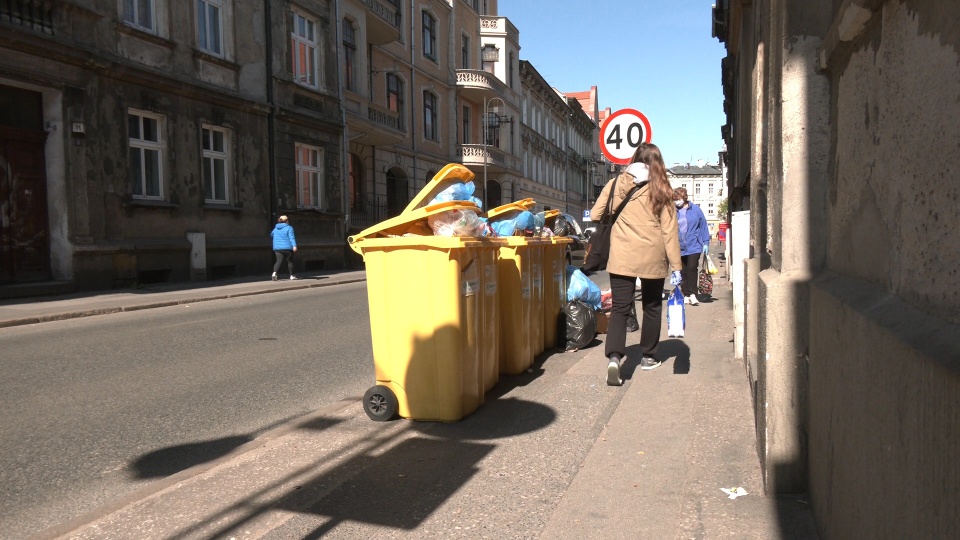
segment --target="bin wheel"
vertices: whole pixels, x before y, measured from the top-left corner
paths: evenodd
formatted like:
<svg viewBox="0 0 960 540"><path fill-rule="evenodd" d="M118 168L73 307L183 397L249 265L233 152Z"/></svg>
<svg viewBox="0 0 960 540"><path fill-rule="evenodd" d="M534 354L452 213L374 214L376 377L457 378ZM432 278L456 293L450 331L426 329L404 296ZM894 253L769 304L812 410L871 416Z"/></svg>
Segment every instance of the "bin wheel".
<svg viewBox="0 0 960 540"><path fill-rule="evenodd" d="M363 399L363 406L366 413L371 420L383 422L391 419L398 413L398 400L395 394L388 387L381 385L377 385L368 389L365 393Z"/></svg>

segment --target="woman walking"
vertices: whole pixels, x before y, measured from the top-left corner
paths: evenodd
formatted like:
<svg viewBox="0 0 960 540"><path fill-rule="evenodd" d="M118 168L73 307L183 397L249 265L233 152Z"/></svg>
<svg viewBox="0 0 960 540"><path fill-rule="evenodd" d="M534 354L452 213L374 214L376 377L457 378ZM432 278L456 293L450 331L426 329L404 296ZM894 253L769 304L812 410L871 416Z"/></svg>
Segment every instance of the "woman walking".
<svg viewBox="0 0 960 540"><path fill-rule="evenodd" d="M612 208L616 208L629 195L630 199L612 226L610 237L610 252L607 265L612 293L612 306L605 347L607 359L607 384L613 386L621 385L620 368L626 346L626 323L634 298L636 281L639 277L641 288L642 315L640 345L642 355L640 366L643 371L653 370L662 363L656 356L661 331L662 295L665 279L670 276L672 285L679 285L681 264L676 208L672 205L673 195L659 147L644 142L638 148L625 172L606 184L591 211L591 220L598 222L605 212L608 198L612 198Z"/></svg>
<svg viewBox="0 0 960 540"><path fill-rule="evenodd" d="M273 248L276 257L276 261L273 269L272 280L276 282L278 278L277 274L284 259L286 257L289 276L290 281L297 279L294 275L294 254L297 250L297 246L293 227L288 224L288 217L285 215L281 215L271 234L273 241Z"/></svg>
<svg viewBox="0 0 960 540"><path fill-rule="evenodd" d="M698 288L698 264L701 254L707 254L710 240L710 234L708 224L704 215L699 206L688 201L688 194L686 189L681 187L674 190L674 203L677 208L677 217L680 246L681 260L683 267L682 276L683 282L681 289L686 303L693 305L700 305L697 298Z"/></svg>

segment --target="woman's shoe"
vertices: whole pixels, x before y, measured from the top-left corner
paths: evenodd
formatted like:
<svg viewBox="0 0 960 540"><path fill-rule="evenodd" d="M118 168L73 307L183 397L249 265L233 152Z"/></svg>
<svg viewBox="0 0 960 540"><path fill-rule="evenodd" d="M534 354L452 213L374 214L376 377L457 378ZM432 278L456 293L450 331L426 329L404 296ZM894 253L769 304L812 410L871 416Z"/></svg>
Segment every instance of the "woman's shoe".
<svg viewBox="0 0 960 540"><path fill-rule="evenodd" d="M607 384L610 386L618 386L622 385L622 380L620 377L620 356L616 354L613 354L608 357L607 380Z"/></svg>

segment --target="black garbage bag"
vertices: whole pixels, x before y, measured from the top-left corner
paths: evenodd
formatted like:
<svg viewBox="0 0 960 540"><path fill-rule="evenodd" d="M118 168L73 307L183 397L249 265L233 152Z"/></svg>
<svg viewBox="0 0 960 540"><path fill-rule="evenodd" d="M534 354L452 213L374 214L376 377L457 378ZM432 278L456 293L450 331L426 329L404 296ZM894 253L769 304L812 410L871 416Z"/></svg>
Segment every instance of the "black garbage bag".
<svg viewBox="0 0 960 540"><path fill-rule="evenodd" d="M596 314L593 308L580 300L572 300L566 304L564 309L566 316L566 351L575 351L585 347L591 343L596 335Z"/></svg>

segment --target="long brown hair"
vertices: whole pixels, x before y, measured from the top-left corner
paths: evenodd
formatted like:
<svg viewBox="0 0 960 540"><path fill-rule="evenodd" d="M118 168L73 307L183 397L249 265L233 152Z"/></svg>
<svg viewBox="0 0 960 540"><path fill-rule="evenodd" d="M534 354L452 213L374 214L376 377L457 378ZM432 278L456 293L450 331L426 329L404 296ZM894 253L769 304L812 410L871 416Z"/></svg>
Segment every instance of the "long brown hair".
<svg viewBox="0 0 960 540"><path fill-rule="evenodd" d="M673 191L666 174L666 170L660 150L656 145L649 143L641 143L632 157L632 162L641 162L647 165L649 173L650 196L654 213L658 218L664 208L672 206L673 196Z"/></svg>

